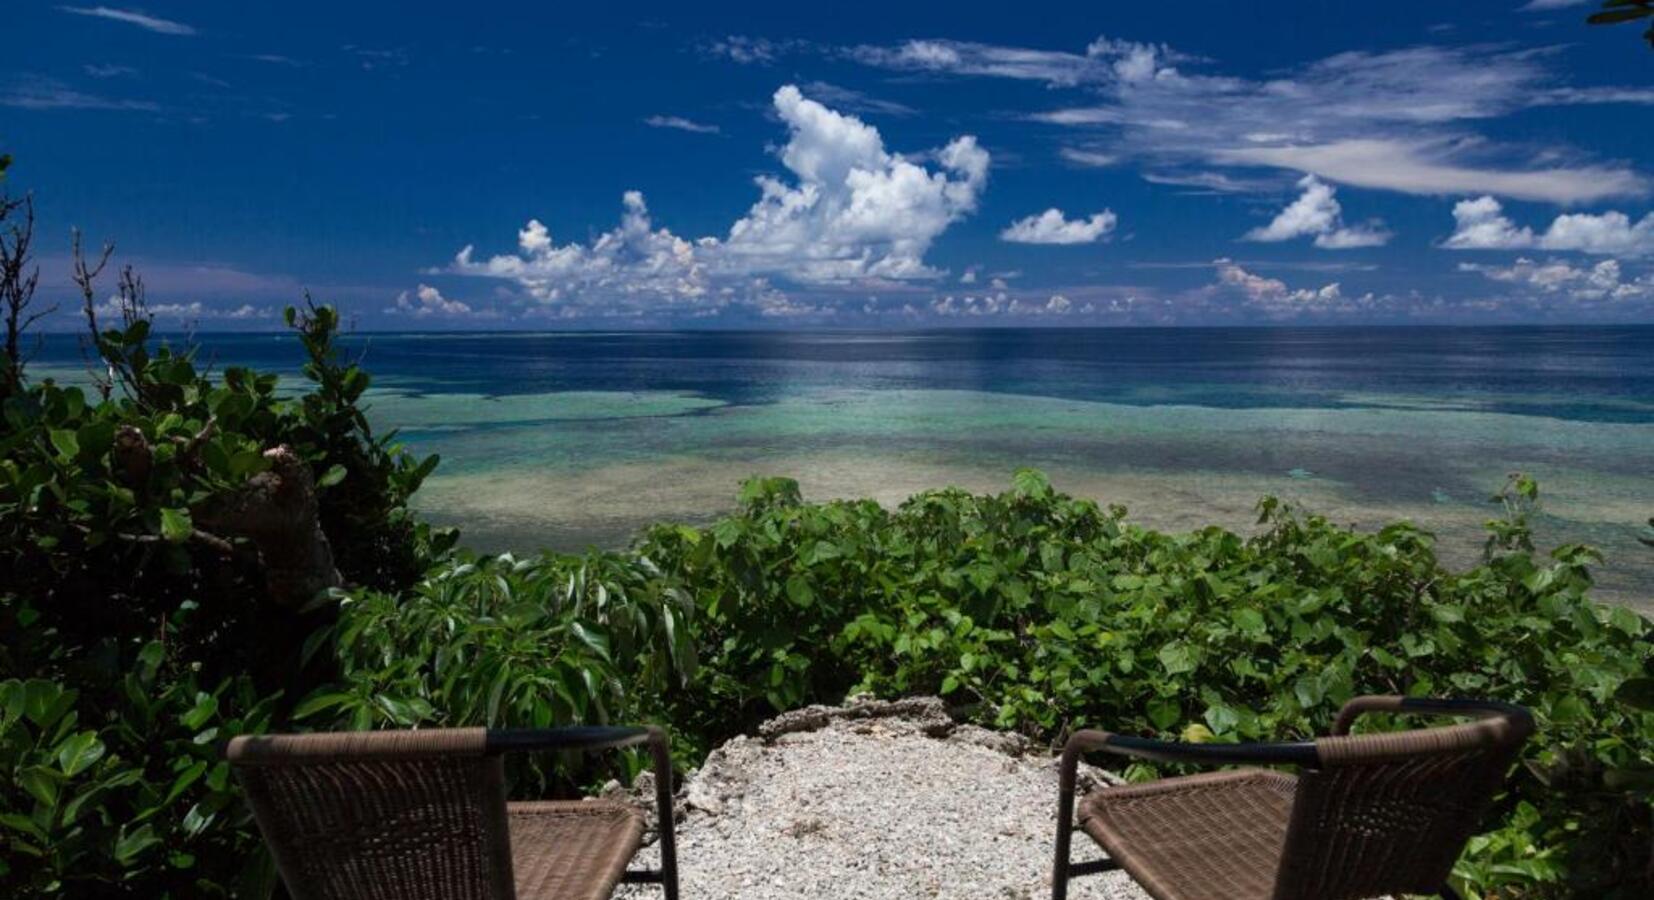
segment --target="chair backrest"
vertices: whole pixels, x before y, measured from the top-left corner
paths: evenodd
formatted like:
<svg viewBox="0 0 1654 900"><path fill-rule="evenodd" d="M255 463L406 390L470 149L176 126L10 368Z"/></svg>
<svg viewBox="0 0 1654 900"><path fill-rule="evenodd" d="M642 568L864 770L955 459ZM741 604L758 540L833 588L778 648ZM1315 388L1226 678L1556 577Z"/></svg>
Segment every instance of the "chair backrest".
<svg viewBox="0 0 1654 900"><path fill-rule="evenodd" d="M1412 711L1403 699L1371 697L1354 700L1340 716L1335 735L1315 741L1320 766L1300 773L1275 896L1276 900L1342 900L1396 894L1436 894L1446 883L1451 869L1534 726L1530 715L1516 707L1453 710L1461 714L1488 716L1469 723L1391 733L1349 736L1345 732L1356 714L1367 710ZM1446 709L1419 709L1440 714Z"/></svg>
<svg viewBox="0 0 1654 900"><path fill-rule="evenodd" d="M290 894L297 900L515 900L502 766L499 756L485 753L485 728L238 737L226 749Z"/></svg>

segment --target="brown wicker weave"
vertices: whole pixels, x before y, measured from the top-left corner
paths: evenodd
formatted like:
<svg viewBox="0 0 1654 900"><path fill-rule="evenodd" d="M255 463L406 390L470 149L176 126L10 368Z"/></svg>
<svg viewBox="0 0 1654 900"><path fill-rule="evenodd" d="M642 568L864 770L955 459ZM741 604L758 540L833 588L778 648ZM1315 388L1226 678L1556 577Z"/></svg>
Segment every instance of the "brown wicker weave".
<svg viewBox="0 0 1654 900"><path fill-rule="evenodd" d="M664 732L653 728L580 728L525 731L470 729L235 737L225 752L232 763L290 894L298 900L603 900L624 880L660 882L668 900L677 900L677 881L671 801L671 766ZM506 803L502 753L516 750L599 749L647 742L654 754L662 856L660 871L627 871L644 835L642 815L627 805L594 801Z"/></svg>
<svg viewBox="0 0 1654 900"><path fill-rule="evenodd" d="M1453 894L1446 884L1451 868L1534 725L1526 709L1493 702L1362 696L1341 709L1332 736L1311 742L1241 745L1167 743L1090 731L1075 733L1064 750L1053 898L1063 900L1070 877L1122 867L1156 900L1351 900L1394 894ZM1298 776L1253 767L1095 791L1079 806L1079 825L1107 852L1109 859L1080 864L1069 863L1077 763L1083 752L1104 750L1168 762L1290 764L1300 768ZM1368 711L1479 716L1477 721L1444 727L1351 737L1347 733L1356 716Z"/></svg>

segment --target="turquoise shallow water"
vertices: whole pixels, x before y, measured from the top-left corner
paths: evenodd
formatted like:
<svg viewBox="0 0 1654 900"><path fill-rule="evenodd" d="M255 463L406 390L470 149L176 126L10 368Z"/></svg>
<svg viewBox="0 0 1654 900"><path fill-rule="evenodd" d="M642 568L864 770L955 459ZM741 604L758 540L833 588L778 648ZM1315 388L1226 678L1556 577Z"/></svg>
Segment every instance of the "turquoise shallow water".
<svg viewBox="0 0 1654 900"><path fill-rule="evenodd" d="M1511 470L1537 474L1545 490L1544 540L1593 542L1610 556L1601 574L1604 596L1654 608L1654 553L1635 540L1654 502L1654 328L1530 329L1259 329L936 332L907 334L749 333L356 336L348 343L376 376L371 415L380 427L397 427L417 451L442 453L445 461L419 500L428 516L462 526L470 544L487 549L623 545L643 524L661 519L702 520L730 507L740 478L759 473L796 476L811 497L872 496L893 504L917 490L949 484L1000 491L1018 466L1039 465L1065 490L1127 505L1138 520L1161 527L1248 526L1258 497L1275 493L1362 527L1407 517L1439 533L1444 556L1458 565L1474 559L1490 495ZM206 351L225 362L291 370L298 347L284 336L209 336ZM68 366L62 344L47 346L46 367Z"/></svg>

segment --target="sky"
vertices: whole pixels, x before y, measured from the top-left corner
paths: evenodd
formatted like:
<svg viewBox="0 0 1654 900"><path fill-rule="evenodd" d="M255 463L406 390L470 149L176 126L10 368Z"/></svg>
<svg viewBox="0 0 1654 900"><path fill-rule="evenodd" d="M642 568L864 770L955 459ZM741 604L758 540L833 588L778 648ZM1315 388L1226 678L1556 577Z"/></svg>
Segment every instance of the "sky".
<svg viewBox="0 0 1654 900"><path fill-rule="evenodd" d="M63 305L51 327L74 327L68 253L72 227L142 273L159 325L242 330L280 327L280 309L310 292L362 329L899 328L998 326L1654 322L1654 55L1635 28L1587 28L1585 0L1506 0L1156 4L612 4L265 3L147 2L143 6L11 1L0 14L0 150L16 158L5 189L35 198L42 300Z"/></svg>

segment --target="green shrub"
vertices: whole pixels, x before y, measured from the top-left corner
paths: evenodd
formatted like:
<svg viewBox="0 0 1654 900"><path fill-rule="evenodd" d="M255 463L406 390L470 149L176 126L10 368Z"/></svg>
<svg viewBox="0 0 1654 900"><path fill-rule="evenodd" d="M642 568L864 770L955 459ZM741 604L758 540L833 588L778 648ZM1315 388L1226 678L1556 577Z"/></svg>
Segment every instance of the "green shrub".
<svg viewBox="0 0 1654 900"><path fill-rule="evenodd" d="M623 554L595 553L583 557L548 555L520 561L508 555L462 561L436 573L403 595L364 590L346 598L337 628L317 637L338 654L341 683L317 692L300 705L298 716L341 728L437 726L543 727L662 719L665 700L680 691L695 674L696 656L690 630L692 610L687 593L664 579L648 559ZM536 765L537 794L580 786L589 770L554 770Z"/></svg>
<svg viewBox="0 0 1654 900"><path fill-rule="evenodd" d="M1258 535L1248 538L1217 528L1168 535L1130 524L1122 510L1059 495L1038 472L1023 471L1010 492L988 497L951 489L918 495L893 511L869 501L805 504L789 479L758 479L742 488L743 510L706 528L663 524L647 531L632 555L480 560L432 576L404 605L377 594L347 606L342 620L351 709L358 722L532 723L654 716L663 708L690 756L777 711L866 689L885 695L940 693L983 722L1053 741L1079 726L1198 740L1274 740L1324 734L1340 703L1356 694L1472 695L1523 703L1536 711L1541 729L1457 871L1460 886L1479 895L1646 896L1650 856L1649 785L1654 766L1650 623L1633 612L1588 601L1594 552L1573 545L1536 557L1526 521L1538 487L1520 478L1499 495L1505 513L1490 523L1489 559L1469 572L1449 572L1438 565L1431 535L1406 523L1363 534L1264 500ZM578 639L573 624L610 628L571 605L565 584L603 559L607 590L646 610L681 608L699 652L699 668L687 684L663 675L663 649L638 639L625 654L606 656Z"/></svg>
<svg viewBox="0 0 1654 900"><path fill-rule="evenodd" d="M305 346L311 390L289 400L278 395L276 377L231 367L215 378L199 370L190 351L152 345L138 282L127 274L122 296L138 296L121 325L99 331L93 342L103 371L114 373L93 390L23 380L0 403L0 649L0 878L19 895L205 896L268 890L270 873L215 747L221 737L284 723L292 702L335 675L331 657L300 661L305 638L332 620L332 607L299 608L305 597L282 596L269 546L233 530L251 520L244 505L216 514L272 466L271 449L289 447L316 486L316 512L347 582L393 591L412 583L452 538L413 522L406 501L436 462L415 460L370 432L358 408L367 375L336 358L331 339L338 320L325 306L288 313Z"/></svg>

